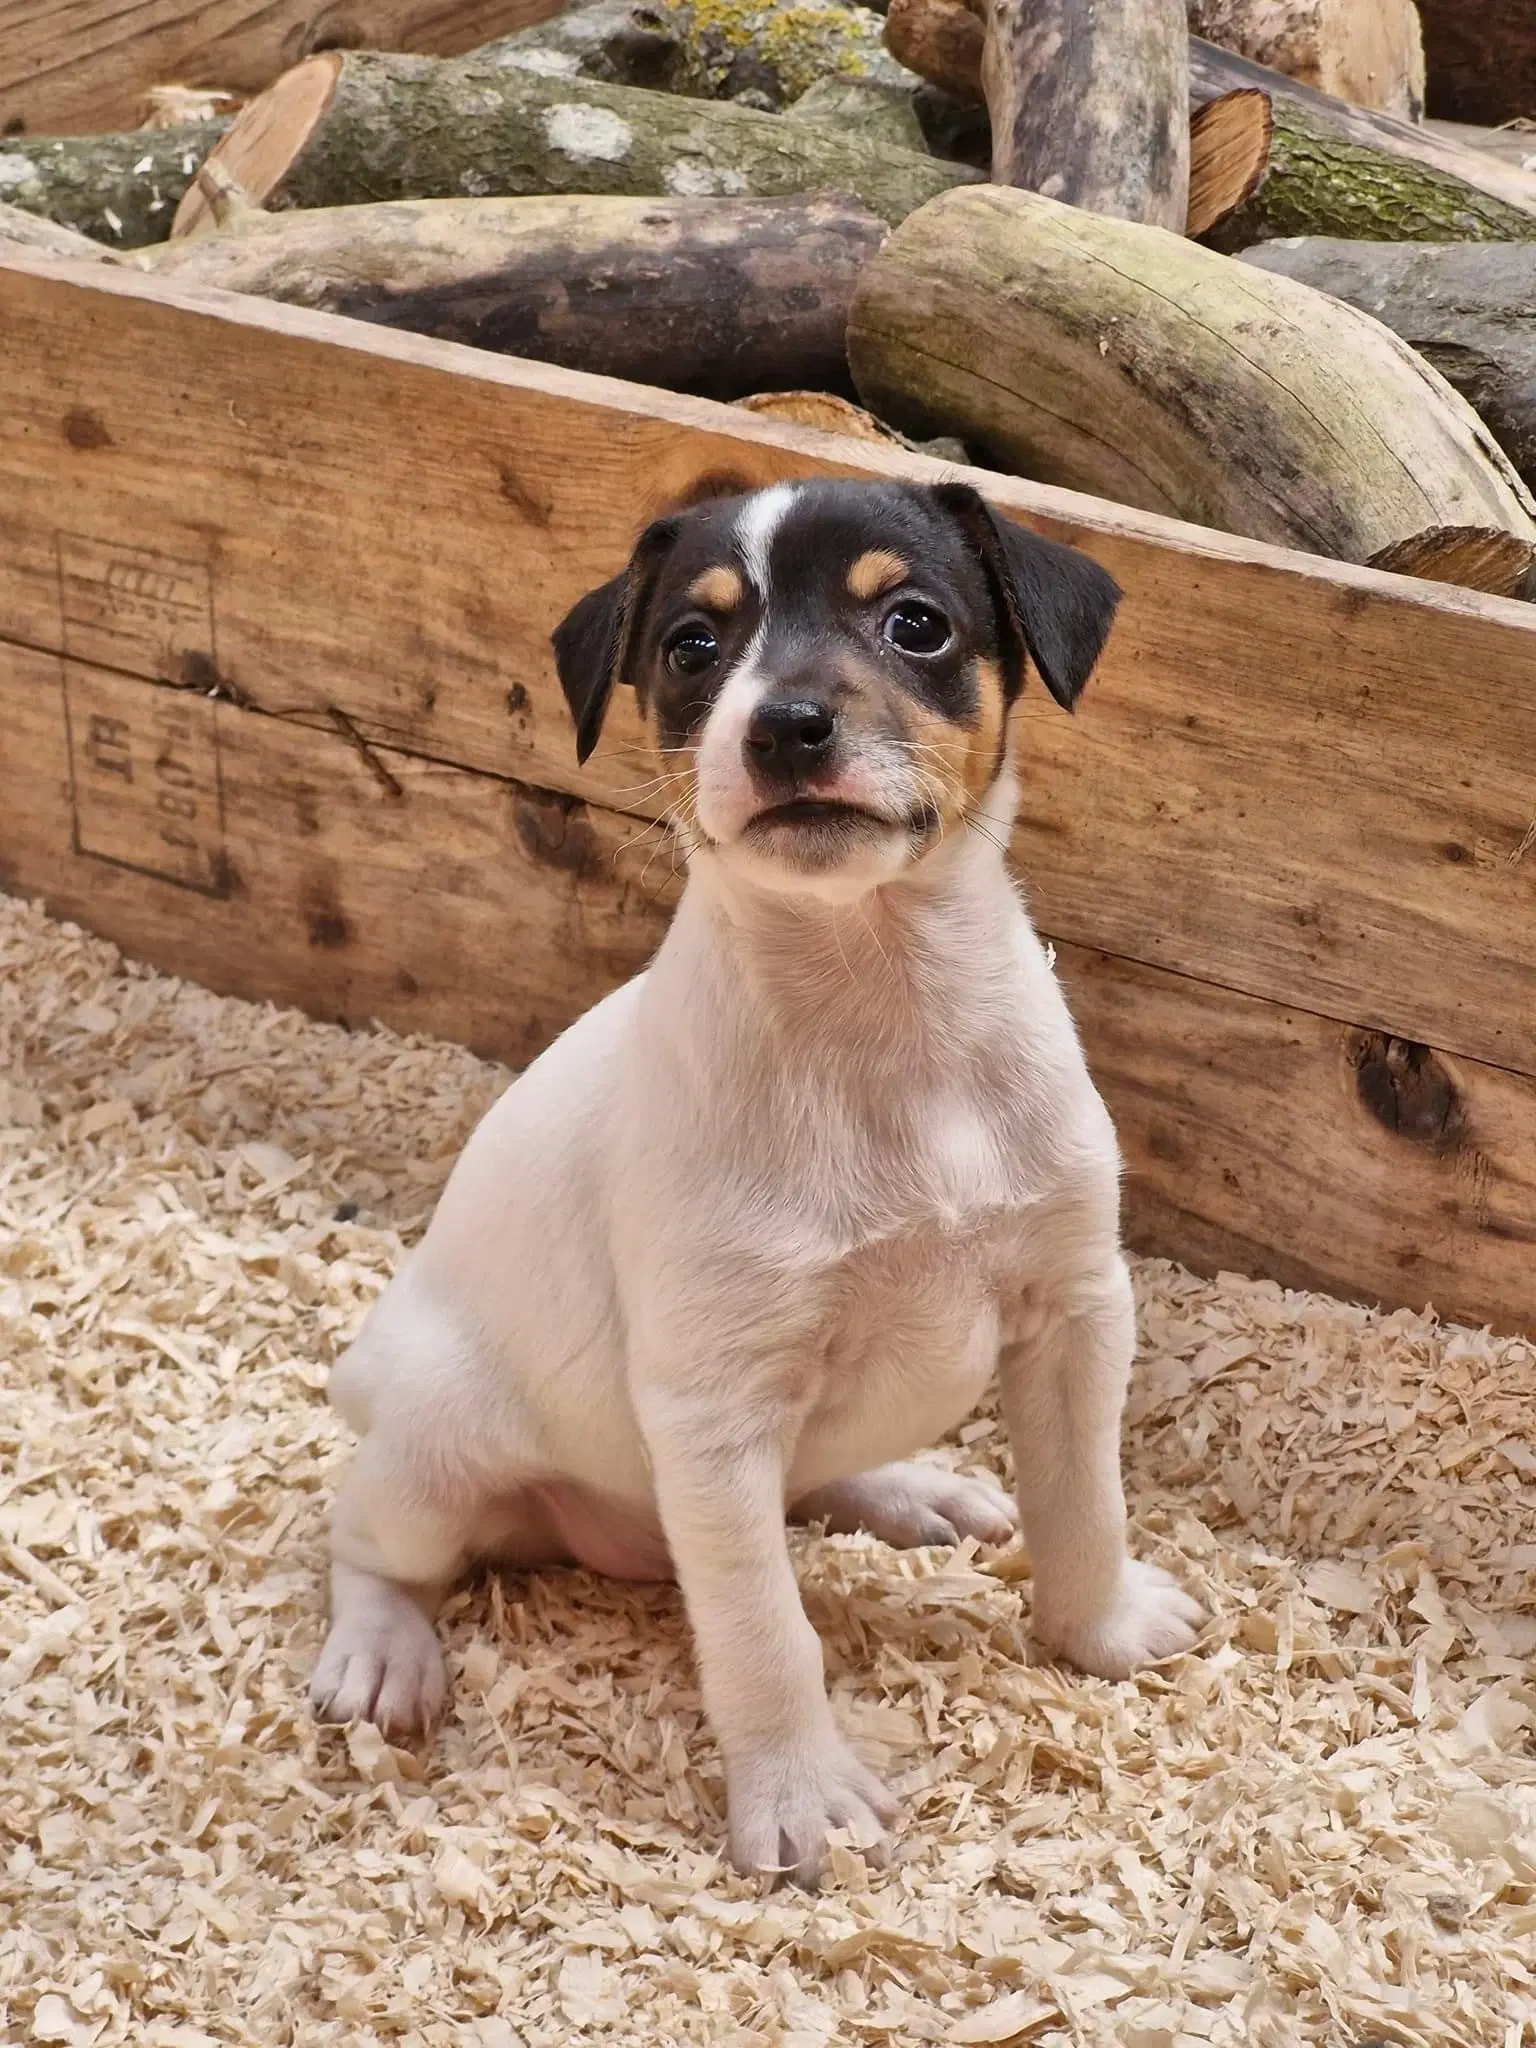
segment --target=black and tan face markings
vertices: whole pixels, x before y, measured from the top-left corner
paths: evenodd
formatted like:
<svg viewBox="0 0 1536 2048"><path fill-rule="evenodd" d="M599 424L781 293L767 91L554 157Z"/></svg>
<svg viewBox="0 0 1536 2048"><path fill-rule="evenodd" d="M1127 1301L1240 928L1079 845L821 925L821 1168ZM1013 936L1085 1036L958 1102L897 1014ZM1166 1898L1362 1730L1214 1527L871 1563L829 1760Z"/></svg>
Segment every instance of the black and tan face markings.
<svg viewBox="0 0 1536 2048"><path fill-rule="evenodd" d="M955 527L907 488L803 487L749 540L741 521L744 500L713 503L685 516L683 533L653 592L635 668L648 729L670 783L679 794L691 788L692 753L722 686L747 653L783 690L813 692L836 709L844 749L900 742L918 792L914 812L933 831L959 823L981 803L1005 762L1010 698L991 593L982 567Z"/></svg>

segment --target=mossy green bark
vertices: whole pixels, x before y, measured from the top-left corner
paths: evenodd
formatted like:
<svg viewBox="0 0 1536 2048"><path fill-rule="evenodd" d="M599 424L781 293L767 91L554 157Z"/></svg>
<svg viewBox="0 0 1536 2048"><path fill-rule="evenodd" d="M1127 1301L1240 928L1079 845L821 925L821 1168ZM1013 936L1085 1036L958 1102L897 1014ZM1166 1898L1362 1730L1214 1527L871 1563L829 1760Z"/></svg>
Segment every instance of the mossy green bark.
<svg viewBox="0 0 1536 2048"><path fill-rule="evenodd" d="M1268 170L1256 194L1205 238L1207 245L1231 254L1263 240L1304 235L1387 242L1536 241L1536 217L1428 164L1389 154L1352 139L1300 101L1273 97L1275 129Z"/></svg>
<svg viewBox="0 0 1536 2048"><path fill-rule="evenodd" d="M134 248L167 240L177 204L206 156L232 124L222 119L165 129L50 137L26 135L0 139L0 200L116 248Z"/></svg>
<svg viewBox="0 0 1536 2048"><path fill-rule="evenodd" d="M853 195L892 225L942 190L977 180L974 171L814 125L733 106L579 79L540 77L474 57L445 61L354 52L343 57L334 96L265 203L272 206L320 207L389 199L552 194L769 197L835 191Z"/></svg>

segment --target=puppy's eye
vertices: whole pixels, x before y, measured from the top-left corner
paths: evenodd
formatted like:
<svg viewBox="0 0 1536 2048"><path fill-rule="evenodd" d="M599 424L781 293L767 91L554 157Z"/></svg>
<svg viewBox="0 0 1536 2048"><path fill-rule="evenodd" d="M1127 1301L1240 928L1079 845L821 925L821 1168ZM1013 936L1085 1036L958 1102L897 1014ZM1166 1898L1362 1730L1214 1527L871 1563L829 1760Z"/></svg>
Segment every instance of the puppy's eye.
<svg viewBox="0 0 1536 2048"><path fill-rule="evenodd" d="M712 666L718 657L718 644L715 636L708 626L698 622L691 622L675 630L665 645L665 662L672 673L687 676L697 675Z"/></svg>
<svg viewBox="0 0 1536 2048"><path fill-rule="evenodd" d="M950 622L935 606L908 598L893 607L884 620L883 633L888 642L903 653L919 656L937 655L948 646L952 633Z"/></svg>

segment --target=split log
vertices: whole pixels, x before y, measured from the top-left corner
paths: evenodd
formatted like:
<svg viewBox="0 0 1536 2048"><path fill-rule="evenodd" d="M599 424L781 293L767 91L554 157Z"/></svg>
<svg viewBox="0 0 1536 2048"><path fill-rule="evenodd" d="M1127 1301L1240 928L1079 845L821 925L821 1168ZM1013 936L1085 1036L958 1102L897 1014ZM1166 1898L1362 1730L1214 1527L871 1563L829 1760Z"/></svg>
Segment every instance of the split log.
<svg viewBox="0 0 1536 2048"><path fill-rule="evenodd" d="M857 276L888 232L879 218L843 198L674 200L570 197L412 201L274 214L242 212L230 231L182 239L138 257L140 267L182 279L327 310L508 354L728 400L766 386L850 388L845 355L846 320Z"/></svg>
<svg viewBox="0 0 1536 2048"><path fill-rule="evenodd" d="M115 247L134 248L167 239L176 208L205 158L232 125L223 119L176 129L144 130L112 135L14 136L0 139L0 200Z"/></svg>
<svg viewBox="0 0 1536 2048"><path fill-rule="evenodd" d="M475 54L481 62L526 69L543 76L577 76L708 99L732 99L751 92L773 111L795 100L820 81L834 78L914 87L917 81L886 51L879 18L866 7L837 0L587 0L553 18L489 44Z"/></svg>
<svg viewBox="0 0 1536 2048"><path fill-rule="evenodd" d="M1427 103L1432 116L1494 126L1521 116L1536 117L1536 11L1529 0L1419 0L1429 78Z"/></svg>
<svg viewBox="0 0 1536 2048"><path fill-rule="evenodd" d="M997 467L1253 538L1508 595L1517 593L1536 552L1536 505L1467 405L1394 335L1362 314L1284 278L1270 277L1174 236L1072 209L1033 194L988 187L943 195L899 226L861 277L849 325L849 360L861 400L907 433L955 432Z"/></svg>
<svg viewBox="0 0 1536 2048"><path fill-rule="evenodd" d="M742 409L827 433L909 449L946 463L968 465L970 456L962 444L950 436L924 441L914 440L895 431L866 410L824 391L782 391L755 394L735 401Z"/></svg>
<svg viewBox="0 0 1536 2048"><path fill-rule="evenodd" d="M255 94L318 46L348 45L453 57L557 10L564 0L347 0L343 8L327 0L249 0L212 9L194 0L72 0L68 6L38 1L9 8L0 44L0 134L101 131L131 128L146 90L166 82Z"/></svg>
<svg viewBox="0 0 1536 2048"><path fill-rule="evenodd" d="M0 202L0 249L25 249L99 263L115 264L121 260L116 253L90 238L34 213Z"/></svg>
<svg viewBox="0 0 1536 2048"><path fill-rule="evenodd" d="M1089 8L1077 0L986 0L981 78L992 127L992 183L1026 188L1091 211L1183 231L1188 198L1188 39L1184 0L1098 0Z"/></svg>
<svg viewBox="0 0 1536 2048"><path fill-rule="evenodd" d="M1389 113L1412 123L1423 117L1425 91L1425 57L1415 0L1187 0L1190 33L1354 105Z"/></svg>
<svg viewBox="0 0 1536 2048"><path fill-rule="evenodd" d="M583 80L543 78L470 58L440 63L418 58L331 52L307 59L244 109L214 157L255 202L279 207L324 207L385 199L553 194L776 197L815 191L849 192L891 224L938 192L975 177L968 169L898 152L813 125L734 107ZM209 223L207 203L194 188L177 211L174 233L183 236Z"/></svg>
<svg viewBox="0 0 1536 2048"><path fill-rule="evenodd" d="M1252 91L1228 94L1201 110L1203 161L1191 170L1191 216L1209 245L1229 253L1270 238L1310 235L1385 241L1507 241L1536 239L1536 215L1515 208L1428 164L1363 148L1305 103Z"/></svg>
<svg viewBox="0 0 1536 2048"><path fill-rule="evenodd" d="M1399 245L1307 238L1273 242L1245 252L1242 260L1271 273L1298 279L1379 319L1433 365L1476 410L1529 485L1536 487L1536 245Z"/></svg>
<svg viewBox="0 0 1536 2048"><path fill-rule="evenodd" d="M1466 187L1493 207L1469 198L1462 210L1481 219L1489 236L1500 235L1498 206L1536 218L1536 175L1442 134L1345 103L1197 38L1189 39L1191 109L1239 90L1264 90L1278 107L1299 108L1310 118L1310 128L1328 136L1328 155L1348 166L1356 185L1376 175L1391 183L1400 164L1410 164ZM932 77L948 91L979 105L983 98L980 72L982 37L979 20L969 38L975 69L966 71L967 35L955 16L962 0L908 0L888 21L887 42L892 54L923 77ZM941 32L928 21L942 13L946 55L942 76L924 68ZM1449 202L1453 188L1447 184L1438 206ZM1504 237L1516 239L1520 231L1509 229Z"/></svg>

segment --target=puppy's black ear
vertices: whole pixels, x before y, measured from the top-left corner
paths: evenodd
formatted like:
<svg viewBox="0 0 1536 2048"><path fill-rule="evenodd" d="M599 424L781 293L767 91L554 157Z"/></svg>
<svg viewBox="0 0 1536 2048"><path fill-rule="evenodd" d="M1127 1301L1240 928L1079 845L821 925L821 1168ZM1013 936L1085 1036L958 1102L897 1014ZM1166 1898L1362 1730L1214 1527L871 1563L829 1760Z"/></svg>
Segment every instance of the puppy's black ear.
<svg viewBox="0 0 1536 2048"><path fill-rule="evenodd" d="M1013 658L1005 678L1010 698L1023 686L1023 654L1032 659L1053 699L1072 710L1105 645L1123 591L1107 572L1081 552L1043 538L1008 519L998 517L974 488L959 483L934 486L932 492L944 510L959 524L988 577L1006 643L1011 643Z"/></svg>
<svg viewBox="0 0 1536 2048"><path fill-rule="evenodd" d="M680 522L672 518L655 522L640 536L627 569L579 600L551 635L559 679L575 726L578 762L585 763L597 744L613 689L624 676L657 572L677 536Z"/></svg>

